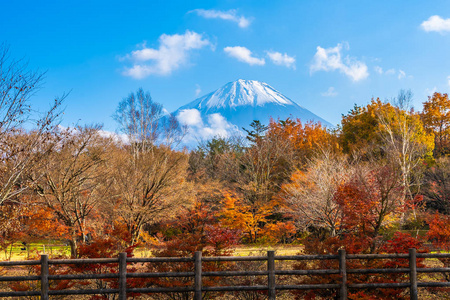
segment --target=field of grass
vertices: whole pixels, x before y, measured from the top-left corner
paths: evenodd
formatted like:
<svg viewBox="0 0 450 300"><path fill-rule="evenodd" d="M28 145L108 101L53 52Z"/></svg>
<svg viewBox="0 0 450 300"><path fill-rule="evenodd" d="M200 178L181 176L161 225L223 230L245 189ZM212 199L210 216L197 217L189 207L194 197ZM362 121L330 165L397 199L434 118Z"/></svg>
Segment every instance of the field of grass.
<svg viewBox="0 0 450 300"><path fill-rule="evenodd" d="M26 246L20 243L17 243L0 252L0 260L8 260L8 259L17 261L20 260L25 260L29 258L37 257L42 254L48 254L51 256L59 256L70 257L70 247L63 244L57 241L50 241L46 243L31 243L26 245Z"/></svg>
<svg viewBox="0 0 450 300"><path fill-rule="evenodd" d="M32 258L37 257L42 254L48 254L51 256L55 256L70 257L70 247L65 245L58 241L50 241L45 243L32 243L25 246L22 244L18 243L9 248L5 251L0 251L0 260L25 260L28 258ZM301 245L283 245L269 246L247 245L241 245L233 248L233 256L255 256L266 255L266 252L271 250L276 251L276 255L297 255L302 249ZM136 257L152 257L151 250L144 248L137 248L134 253Z"/></svg>

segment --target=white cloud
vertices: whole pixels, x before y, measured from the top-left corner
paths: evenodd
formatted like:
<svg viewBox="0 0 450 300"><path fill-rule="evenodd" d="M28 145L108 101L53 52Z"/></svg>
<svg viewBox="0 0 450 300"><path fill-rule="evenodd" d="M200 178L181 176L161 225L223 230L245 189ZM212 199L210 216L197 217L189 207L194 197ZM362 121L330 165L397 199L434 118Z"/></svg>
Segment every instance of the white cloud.
<svg viewBox="0 0 450 300"><path fill-rule="evenodd" d="M321 95L325 97L334 97L338 95L338 93L336 92L334 87L329 87L327 91L326 92L322 92Z"/></svg>
<svg viewBox="0 0 450 300"><path fill-rule="evenodd" d="M231 21L237 23L239 27L244 28L248 27L251 23L250 19L237 15L237 14L236 10L221 11L215 10L196 9L189 12L190 13L195 13L200 16L209 19L219 19Z"/></svg>
<svg viewBox="0 0 450 300"><path fill-rule="evenodd" d="M379 66L375 66L374 68L375 72L377 72L379 74L383 74L383 69Z"/></svg>
<svg viewBox="0 0 450 300"><path fill-rule="evenodd" d="M199 96L202 90L201 89L200 85L196 84L195 95L198 96Z"/></svg>
<svg viewBox="0 0 450 300"><path fill-rule="evenodd" d="M450 76L447 76L447 82L450 87Z"/></svg>
<svg viewBox="0 0 450 300"><path fill-rule="evenodd" d="M421 25L422 29L428 32L433 32L431 31L442 33L450 31L450 18L446 19L444 19L441 17L437 15L433 15L427 20L421 23Z"/></svg>
<svg viewBox="0 0 450 300"><path fill-rule="evenodd" d="M274 64L279 65L285 66L289 68L291 68L295 70L295 61L296 61L294 57L289 56L285 53L286 54L279 53L281 52L268 51L266 52L268 56L272 61Z"/></svg>
<svg viewBox="0 0 450 300"><path fill-rule="evenodd" d="M342 48L342 44L339 43L336 47L326 49L319 46L318 47L313 59L313 62L310 67L310 72L312 73L318 71L333 71L338 70L349 77L354 81L359 81L364 79L369 76L367 65L364 63L348 56L342 59L341 54ZM349 45L346 45L347 50Z"/></svg>
<svg viewBox="0 0 450 300"><path fill-rule="evenodd" d="M202 126L203 124L200 112L196 109L188 109L180 111L177 117L180 123L184 125L193 126Z"/></svg>
<svg viewBox="0 0 450 300"><path fill-rule="evenodd" d="M181 124L188 126L188 133L184 140L187 144L201 140L208 140L214 137L218 136L226 138L234 134L239 132L238 128L234 125L228 122L220 113L216 113L212 114L206 116L206 120L203 120L200 112L196 109L187 109L180 112L177 117Z"/></svg>
<svg viewBox="0 0 450 300"><path fill-rule="evenodd" d="M225 47L224 50L228 55L237 59L242 62L249 63L247 64L254 65L265 65L265 61L262 57L262 59L257 58L253 56L251 51L245 47L237 46L233 47Z"/></svg>
<svg viewBox="0 0 450 300"><path fill-rule="evenodd" d="M228 131L234 127L235 126L229 123L228 123L226 119L219 113L215 113L207 116L209 127L210 128L206 127L203 128L207 134L208 135L204 137L210 138L215 136L228 137L229 133Z"/></svg>
<svg viewBox="0 0 450 300"><path fill-rule="evenodd" d="M119 141L123 143L128 144L129 143L129 139L127 135L125 134L118 134L114 132L103 130L99 130L98 132L100 136L107 138L112 138L114 141L119 142Z"/></svg>
<svg viewBox="0 0 450 300"><path fill-rule="evenodd" d="M200 49L206 46L211 45L210 41L201 34L187 30L183 35L178 34L170 35L164 34L160 36L159 41L160 44L158 49L147 48L144 42L142 49L133 51L124 58L133 62L133 66L124 70L123 75L132 77L137 79L141 79L153 74L158 75L169 75L175 70L188 63L189 53L195 49Z"/></svg>
<svg viewBox="0 0 450 300"><path fill-rule="evenodd" d="M402 79L402 78L406 77L406 73L402 70L399 70L398 79Z"/></svg>
<svg viewBox="0 0 450 300"><path fill-rule="evenodd" d="M396 70L392 68L392 69L387 70L385 73L385 74L390 75L391 75L395 74Z"/></svg>

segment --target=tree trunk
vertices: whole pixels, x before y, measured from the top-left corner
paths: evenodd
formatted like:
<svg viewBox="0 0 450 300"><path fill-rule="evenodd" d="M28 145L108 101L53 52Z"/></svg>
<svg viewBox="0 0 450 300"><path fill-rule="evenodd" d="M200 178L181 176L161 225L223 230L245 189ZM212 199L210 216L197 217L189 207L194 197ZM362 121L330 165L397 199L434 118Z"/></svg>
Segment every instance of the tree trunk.
<svg viewBox="0 0 450 300"><path fill-rule="evenodd" d="M71 258L77 258L77 239L76 235L73 235L71 240L70 238L69 242L68 240L70 246Z"/></svg>

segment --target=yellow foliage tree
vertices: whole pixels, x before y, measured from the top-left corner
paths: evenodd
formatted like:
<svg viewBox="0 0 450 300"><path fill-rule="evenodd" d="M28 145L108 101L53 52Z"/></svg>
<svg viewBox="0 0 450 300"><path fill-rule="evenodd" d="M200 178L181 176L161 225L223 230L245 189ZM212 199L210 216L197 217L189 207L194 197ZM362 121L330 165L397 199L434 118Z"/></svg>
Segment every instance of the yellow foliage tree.
<svg viewBox="0 0 450 300"><path fill-rule="evenodd" d="M365 107L356 107L350 111L348 115L343 116L341 128L340 141L345 152L350 153L357 153L364 155L374 156L378 159L384 158L389 160L401 169L405 194L408 193L412 197L410 190L413 172L420 164L425 156L431 156L434 148L434 137L432 133L428 133L425 129L419 115L412 110L407 110L403 108L404 104L400 98L398 106L383 102L378 98L373 100ZM410 101L406 98L406 102Z"/></svg>

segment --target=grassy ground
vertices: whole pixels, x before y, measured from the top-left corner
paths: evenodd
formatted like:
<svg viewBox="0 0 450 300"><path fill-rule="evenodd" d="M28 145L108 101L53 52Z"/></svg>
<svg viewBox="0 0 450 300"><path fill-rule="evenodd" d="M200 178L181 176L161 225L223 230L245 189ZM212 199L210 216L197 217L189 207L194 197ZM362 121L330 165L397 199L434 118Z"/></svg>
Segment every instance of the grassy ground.
<svg viewBox="0 0 450 300"><path fill-rule="evenodd" d="M268 246L246 245L239 245L233 249L233 253L232 256L256 256L267 255L267 251L275 251L275 255L297 255L302 249L302 245L284 245ZM151 256L151 250L143 248L137 248L134 253L136 257L147 257Z"/></svg>
<svg viewBox="0 0 450 300"><path fill-rule="evenodd" d="M51 241L44 243L32 243L25 246L19 243L15 244L11 247L9 247L4 251L0 251L0 260L8 260L10 259L16 261L21 260L25 260L30 257L36 257L42 254L48 254L51 256L63 256L68 258L70 255L70 247L63 244L57 241ZM302 249L301 245L287 245L267 246L245 245L241 245L233 249L233 256L253 256L266 255L267 251L276 251L276 255L297 255ZM151 250L144 248L137 248L135 251L135 257L147 257L151 256Z"/></svg>
<svg viewBox="0 0 450 300"><path fill-rule="evenodd" d="M20 243L14 244L3 251L0 252L0 260L12 260L16 261L21 260L25 260L29 258L36 257L41 254L48 254L53 257L54 255L68 257L70 256L70 247L63 244L57 241L50 241L46 243L30 243L25 246Z"/></svg>

